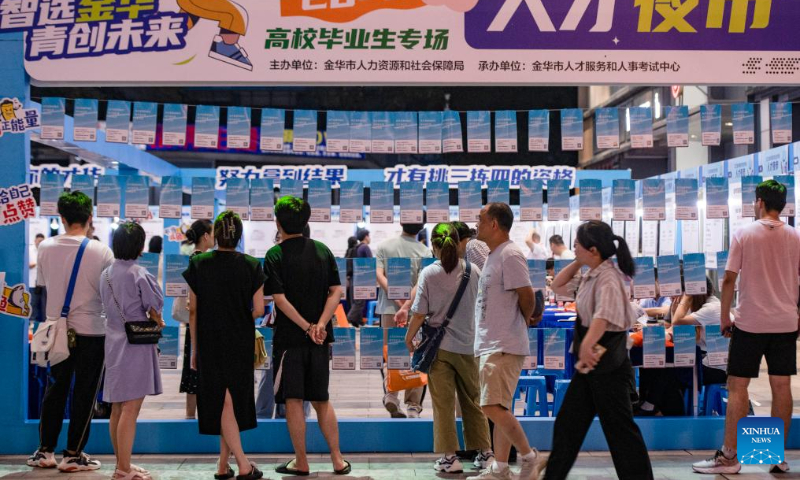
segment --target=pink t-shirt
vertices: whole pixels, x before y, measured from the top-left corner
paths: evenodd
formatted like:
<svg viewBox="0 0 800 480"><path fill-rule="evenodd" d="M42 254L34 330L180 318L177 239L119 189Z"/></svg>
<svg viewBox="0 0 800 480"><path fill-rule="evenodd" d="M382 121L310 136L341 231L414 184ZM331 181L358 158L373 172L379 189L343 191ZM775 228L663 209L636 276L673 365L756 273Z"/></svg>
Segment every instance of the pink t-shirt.
<svg viewBox="0 0 800 480"><path fill-rule="evenodd" d="M782 222L768 219L762 219L736 231L731 242L726 270L740 274L737 313L735 323L737 328L752 333L784 333L797 331L798 325L798 295L800 268L800 237L794 229Z"/></svg>

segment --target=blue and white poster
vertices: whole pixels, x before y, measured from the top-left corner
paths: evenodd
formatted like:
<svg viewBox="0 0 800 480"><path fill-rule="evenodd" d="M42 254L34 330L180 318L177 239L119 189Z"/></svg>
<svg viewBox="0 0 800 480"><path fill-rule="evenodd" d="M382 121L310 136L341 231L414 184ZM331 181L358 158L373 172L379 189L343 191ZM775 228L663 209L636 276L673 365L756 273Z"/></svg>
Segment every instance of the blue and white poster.
<svg viewBox="0 0 800 480"><path fill-rule="evenodd" d="M688 147L689 139L689 109L685 104L680 106L668 106L664 107L667 125L667 133L668 147Z"/></svg>
<svg viewBox="0 0 800 480"><path fill-rule="evenodd" d="M147 177L135 175L137 176L125 176L125 200L124 217L127 219L147 219L149 212L149 182Z"/></svg>
<svg viewBox="0 0 800 480"><path fill-rule="evenodd" d="M653 148L652 109L649 107L633 107L628 109L630 125L631 148Z"/></svg>
<svg viewBox="0 0 800 480"><path fill-rule="evenodd" d="M777 147L769 150L760 152L758 155L759 173L766 177L780 175L784 175L790 173L790 162L788 145ZM799 160L794 159L790 161L794 164ZM794 168L796 169L799 167L795 165Z"/></svg>
<svg viewBox="0 0 800 480"><path fill-rule="evenodd" d="M105 138L106 142L113 143L128 143L129 139L130 121L131 116L130 107L130 103L125 101L109 100L107 104Z"/></svg>
<svg viewBox="0 0 800 480"><path fill-rule="evenodd" d="M679 256L675 255L658 256L657 262L659 281L659 297L673 297L681 295L683 290L682 287L680 265L680 261Z"/></svg>
<svg viewBox="0 0 800 480"><path fill-rule="evenodd" d="M542 260L528 259L527 262L530 280L533 288L543 290L546 288L546 260Z"/></svg>
<svg viewBox="0 0 800 480"><path fill-rule="evenodd" d="M159 218L173 218L180 219L182 214L182 202L183 198L182 185L182 178L178 176L162 177L159 207Z"/></svg>
<svg viewBox="0 0 800 480"><path fill-rule="evenodd" d="M748 145L753 144L755 139L754 106L750 103L731 104L733 127L734 144L743 144Z"/></svg>
<svg viewBox="0 0 800 480"><path fill-rule="evenodd" d="M54 216L59 215L57 207L58 198L64 190L64 177L58 173L54 172L46 172L41 174L40 181L40 216Z"/></svg>
<svg viewBox="0 0 800 480"><path fill-rule="evenodd" d="M410 294L412 287L411 258L387 258L386 274L388 286L388 298L391 300L406 300L410 298Z"/></svg>
<svg viewBox="0 0 800 480"><path fill-rule="evenodd" d="M286 120L284 110L280 109L265 108L261 110L260 145L260 151L266 151L279 152L284 150L284 137Z"/></svg>
<svg viewBox="0 0 800 480"><path fill-rule="evenodd" d="M158 111L158 104L153 102L134 102L132 134L132 143L140 145L154 145L156 141L156 134Z"/></svg>
<svg viewBox="0 0 800 480"><path fill-rule="evenodd" d="M65 110L65 98L44 97L41 103L41 125L40 138L52 140L64 140Z"/></svg>
<svg viewBox="0 0 800 480"><path fill-rule="evenodd" d="M437 154L442 153L442 142L443 116L442 112L419 112L419 153L424 154Z"/></svg>
<svg viewBox="0 0 800 480"><path fill-rule="evenodd" d="M693 367L696 363L696 327L692 325L674 325L672 338L674 347L674 367Z"/></svg>
<svg viewBox="0 0 800 480"><path fill-rule="evenodd" d="M633 280L634 290L634 298L641 299L650 299L656 297L655 275L653 258L648 256L634 258L636 269L636 274Z"/></svg>
<svg viewBox="0 0 800 480"><path fill-rule="evenodd" d="M705 334L707 353L707 358L709 366L728 366L729 339L723 336L720 331L720 324L714 325L705 325Z"/></svg>
<svg viewBox="0 0 800 480"><path fill-rule="evenodd" d="M615 221L634 221L636 217L636 181L627 179L615 179L612 183L612 216Z"/></svg>
<svg viewBox="0 0 800 480"><path fill-rule="evenodd" d="M89 198L94 200L95 194L95 177L92 175L74 174L70 176L71 184L70 191L80 191L89 196Z"/></svg>
<svg viewBox="0 0 800 480"><path fill-rule="evenodd" d="M180 104L164 104L164 108L162 124L162 144L165 146L178 146L182 147L186 145L187 120L188 114L188 106Z"/></svg>
<svg viewBox="0 0 800 480"><path fill-rule="evenodd" d="M561 109L561 116L562 151L575 151L583 149L583 109Z"/></svg>
<svg viewBox="0 0 800 480"><path fill-rule="evenodd" d="M256 369L259 370L270 370L273 353L273 329L268 327L257 327L256 330L261 333L264 343L265 348L267 355L264 364ZM270 375L273 373L269 372L264 374Z"/></svg>
<svg viewBox="0 0 800 480"><path fill-rule="evenodd" d="M353 258L353 287L354 299L359 300L373 300L377 298L377 293L376 260L373 256L372 258Z"/></svg>
<svg viewBox="0 0 800 480"><path fill-rule="evenodd" d="M499 203L510 204L510 185L508 180L491 180L487 182L487 203Z"/></svg>
<svg viewBox="0 0 800 480"><path fill-rule="evenodd" d="M491 116L489 111L467 111L467 128L468 152L473 153L485 153L491 151Z"/></svg>
<svg viewBox="0 0 800 480"><path fill-rule="evenodd" d="M443 153L454 153L463 152L463 139L461 121L459 112L450 110L446 110L443 114Z"/></svg>
<svg viewBox="0 0 800 480"><path fill-rule="evenodd" d="M495 112L495 151L499 153L502 152L518 152L517 131L517 116L516 111L508 110L504 110Z"/></svg>
<svg viewBox="0 0 800 480"><path fill-rule="evenodd" d="M332 348L332 370L356 370L356 328L334 328L333 330L335 341L331 344Z"/></svg>
<svg viewBox="0 0 800 480"><path fill-rule="evenodd" d="M786 203L782 211L780 216L785 217L795 217L795 179L794 175L782 175L780 176L775 176L774 180L784 185L787 190L786 199Z"/></svg>
<svg viewBox="0 0 800 480"><path fill-rule="evenodd" d="M273 179L268 179L263 178L259 179L251 179L250 199L251 205L251 220L256 221L270 221L274 220L274 204L275 200L274 187L274 183Z"/></svg>
<svg viewBox="0 0 800 480"><path fill-rule="evenodd" d="M398 154L416 154L418 151L418 138L417 134L418 130L417 112L397 112L393 114L394 119L395 139L394 151Z"/></svg>
<svg viewBox="0 0 800 480"><path fill-rule="evenodd" d="M337 257L335 258L339 275L340 285L346 288L348 284L347 279L347 272L348 258L343 258ZM346 295L346 291L342 291L343 296Z"/></svg>
<svg viewBox="0 0 800 480"><path fill-rule="evenodd" d="M548 180L547 185L548 221L569 221L570 217L570 180Z"/></svg>
<svg viewBox="0 0 800 480"><path fill-rule="evenodd" d="M700 109L701 117L701 142L703 146L719 146L721 142L721 134L722 118L721 105L716 104L710 105L701 105Z"/></svg>
<svg viewBox="0 0 800 480"><path fill-rule="evenodd" d="M566 329L560 328L548 328L544 330L544 363L545 369L552 370L563 370L565 367L565 361L567 349L566 340Z"/></svg>
<svg viewBox="0 0 800 480"><path fill-rule="evenodd" d="M619 126L619 111L617 107L611 108L599 108L595 110L596 145L598 149L602 149L619 148L620 129Z"/></svg>
<svg viewBox="0 0 800 480"><path fill-rule="evenodd" d="M716 253L717 265L716 270L718 281L717 288L720 293L722 290L722 284L724 280L726 268L729 256L729 251L721 251Z"/></svg>
<svg viewBox="0 0 800 480"><path fill-rule="evenodd" d="M163 328L161 332L162 336L158 341L158 350L159 348L158 363L160 369L177 369L179 350L179 337L180 327L176 326L168 326Z"/></svg>
<svg viewBox="0 0 800 480"><path fill-rule="evenodd" d="M364 185L362 181L342 181L339 188L340 200L340 209L339 213L340 223L355 223L362 222L364 218Z"/></svg>
<svg viewBox="0 0 800 480"><path fill-rule="evenodd" d="M644 368L664 368L666 363L666 347L665 343L666 339L665 327L661 325L656 325L647 327L643 329L643 364Z"/></svg>
<svg viewBox="0 0 800 480"><path fill-rule="evenodd" d="M532 110L528 112L528 150L532 152L545 152L549 150L550 123L549 118L550 114L549 110Z"/></svg>
<svg viewBox="0 0 800 480"><path fill-rule="evenodd" d="M390 112L371 112L372 142L372 153L380 153L389 154L394 153L394 126L392 120L392 116Z"/></svg>
<svg viewBox="0 0 800 480"><path fill-rule="evenodd" d="M426 192L426 218L428 223L450 222L449 182L428 182L425 188Z"/></svg>
<svg viewBox="0 0 800 480"><path fill-rule="evenodd" d="M400 184L400 224L419 224L423 223L423 182L404 182Z"/></svg>
<svg viewBox="0 0 800 480"><path fill-rule="evenodd" d="M97 140L98 118L98 100L94 99L76 99L73 112L73 140L78 141L94 142Z"/></svg>
<svg viewBox="0 0 800 480"><path fill-rule="evenodd" d="M728 178L731 179L740 178L746 176L755 174L754 163L754 155L746 155L744 156L735 158L727 161L728 171Z"/></svg>
<svg viewBox="0 0 800 480"><path fill-rule="evenodd" d="M372 124L369 112L358 112L354 111L349 113L350 117L350 137L349 148L351 153L370 153L372 150Z"/></svg>
<svg viewBox="0 0 800 480"><path fill-rule="evenodd" d="M523 370L533 370L538 368L538 337L539 331L538 329L528 328L527 331L529 347L529 355L525 357L523 365Z"/></svg>
<svg viewBox="0 0 800 480"><path fill-rule="evenodd" d="M137 263L141 266L145 268L156 280L159 276L159 269L160 255L156 253L143 252L141 256L137 259Z"/></svg>
<svg viewBox="0 0 800 480"><path fill-rule="evenodd" d="M583 179L579 181L579 221L602 220L602 181L598 179Z"/></svg>
<svg viewBox="0 0 800 480"><path fill-rule="evenodd" d="M328 152L335 153L346 153L350 151L350 117L348 112L342 111L328 111L326 117L326 147Z"/></svg>
<svg viewBox="0 0 800 480"><path fill-rule="evenodd" d="M433 264L438 260L434 257L425 257L421 259L420 265L420 270L422 270L428 266L429 266Z"/></svg>
<svg viewBox="0 0 800 480"><path fill-rule="evenodd" d="M116 176L103 175L99 177L97 188L97 207L98 217L105 217L112 218L121 216L121 199L122 193L120 177Z"/></svg>
<svg viewBox="0 0 800 480"><path fill-rule="evenodd" d="M754 205L756 187L763 181L763 177L759 176L748 175L741 177L741 193L742 217L749 217L751 218L755 216Z"/></svg>
<svg viewBox="0 0 800 480"><path fill-rule="evenodd" d="M226 209L231 211L240 216L242 220L249 220L250 191L248 178L229 178L226 183Z"/></svg>
<svg viewBox="0 0 800 480"><path fill-rule="evenodd" d="M232 149L249 149L251 145L251 136L252 118L251 109L247 107L227 107L227 148Z"/></svg>
<svg viewBox="0 0 800 480"><path fill-rule="evenodd" d="M219 129L220 107L216 106L200 105L196 107L195 120L194 146L198 148L209 148L216 149L219 145Z"/></svg>
<svg viewBox="0 0 800 480"><path fill-rule="evenodd" d="M688 253L683 255L684 267L684 277L685 293L689 295L703 295L707 293L705 253Z"/></svg>
<svg viewBox="0 0 800 480"><path fill-rule="evenodd" d="M481 182L477 181L463 181L458 183L459 219L462 222L477 222L480 211L482 207L482 201Z"/></svg>
<svg viewBox="0 0 800 480"><path fill-rule="evenodd" d="M331 182L327 180L317 179L309 180L308 187L308 199L311 209L311 214L310 221L315 222L331 222L331 201L332 191Z"/></svg>
<svg viewBox="0 0 800 480"><path fill-rule="evenodd" d="M387 368L390 370L409 370L411 367L410 362L411 358L405 343L406 328L388 328L388 333L387 358L388 356Z"/></svg>
<svg viewBox="0 0 800 480"><path fill-rule="evenodd" d="M169 297L187 297L189 293L189 288L182 274L188 267L189 263L189 256L177 254L165 254L165 270L164 274L165 284L165 295Z"/></svg>
<svg viewBox="0 0 800 480"><path fill-rule="evenodd" d="M773 144L783 144L792 143L792 104L787 102L778 102L774 103L770 103L770 122L772 134L772 140Z"/></svg>
<svg viewBox="0 0 800 480"><path fill-rule="evenodd" d="M694 178L677 178L675 181L675 193L676 203L675 220L698 220L698 181Z"/></svg>
<svg viewBox="0 0 800 480"><path fill-rule="evenodd" d="M292 150L296 152L315 152L317 144L317 110L295 110L293 122L293 143Z"/></svg>
<svg viewBox="0 0 800 480"><path fill-rule="evenodd" d="M303 199L304 197L303 193L304 185L302 180L282 178L279 183L279 188L278 199L279 199L285 196L291 196L299 199Z"/></svg>
<svg viewBox="0 0 800 480"><path fill-rule="evenodd" d="M642 179L643 218L646 221L661 221L666 220L666 206L665 181L661 179L651 179Z"/></svg>
<svg viewBox="0 0 800 480"><path fill-rule="evenodd" d="M554 260L554 276L557 276L561 271L572 263L573 260L569 259L558 259Z"/></svg>
<svg viewBox="0 0 800 480"><path fill-rule="evenodd" d="M359 347L360 353L360 370L381 370L383 363L383 353L384 337L382 328L361 328L358 330L360 343Z"/></svg>
<svg viewBox="0 0 800 480"><path fill-rule="evenodd" d="M391 182L370 182L370 215L369 219L370 223L393 223L394 219L394 184Z"/></svg>
<svg viewBox="0 0 800 480"><path fill-rule="evenodd" d="M534 179L524 179L520 181L519 189L520 197L520 217L521 221L542 221L543 217L543 198L544 186L542 180Z"/></svg>
<svg viewBox="0 0 800 480"><path fill-rule="evenodd" d="M729 217L728 178L710 177L706 179L706 218L710 219L725 218Z"/></svg>
<svg viewBox="0 0 800 480"><path fill-rule="evenodd" d="M191 208L191 218L196 219L203 219L210 220L214 218L215 192L215 179L212 177L194 177L192 181Z"/></svg>

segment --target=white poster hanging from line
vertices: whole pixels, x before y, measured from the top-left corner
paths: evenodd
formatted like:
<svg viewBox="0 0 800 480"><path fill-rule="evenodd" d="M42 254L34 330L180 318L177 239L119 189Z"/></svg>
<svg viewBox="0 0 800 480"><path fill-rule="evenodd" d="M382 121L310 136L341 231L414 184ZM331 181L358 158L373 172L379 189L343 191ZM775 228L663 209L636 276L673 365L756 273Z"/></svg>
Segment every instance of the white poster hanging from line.
<svg viewBox="0 0 800 480"><path fill-rule="evenodd" d="M511 110L495 111L495 152L517 152L517 130L516 111Z"/></svg>
<svg viewBox="0 0 800 480"><path fill-rule="evenodd" d="M577 151L583 149L583 110L579 109L561 109L562 150L567 151Z"/></svg>
<svg viewBox="0 0 800 480"><path fill-rule="evenodd" d="M664 107L667 125L667 133L668 147L688 147L689 141L689 110L687 105L680 106L670 106Z"/></svg>
<svg viewBox="0 0 800 480"><path fill-rule="evenodd" d="M468 152L481 153L491 151L491 115L489 111L467 111L467 128Z"/></svg>
<svg viewBox="0 0 800 480"><path fill-rule="evenodd" d="M550 113L549 110L532 110L528 112L529 125L528 132L528 150L532 152L545 152L549 150L549 140L550 128L549 117Z"/></svg>
<svg viewBox="0 0 800 480"><path fill-rule="evenodd" d="M219 121L220 107L216 106L200 105L196 107L195 123L194 146L200 148L210 148L217 149L219 140Z"/></svg>
<svg viewBox="0 0 800 480"><path fill-rule="evenodd" d="M165 104L162 123L163 130L162 141L163 145L168 146L186 146L186 138L188 106L179 104Z"/></svg>
<svg viewBox="0 0 800 480"><path fill-rule="evenodd" d="M154 145L156 138L158 104L153 102L134 102L133 123L131 143L142 145Z"/></svg>
<svg viewBox="0 0 800 480"><path fill-rule="evenodd" d="M628 109L630 126L631 148L653 148L652 116L652 109L648 107L636 107Z"/></svg>
<svg viewBox="0 0 800 480"><path fill-rule="evenodd" d="M98 118L98 100L92 99L75 99L73 114L73 140L78 141L94 142L97 140Z"/></svg>

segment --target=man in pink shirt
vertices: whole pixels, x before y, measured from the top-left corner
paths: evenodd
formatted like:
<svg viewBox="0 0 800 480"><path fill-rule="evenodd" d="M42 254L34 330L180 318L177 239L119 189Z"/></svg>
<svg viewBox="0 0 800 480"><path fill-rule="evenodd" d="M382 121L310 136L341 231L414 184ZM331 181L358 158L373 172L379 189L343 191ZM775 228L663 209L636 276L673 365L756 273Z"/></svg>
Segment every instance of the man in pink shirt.
<svg viewBox="0 0 800 480"><path fill-rule="evenodd" d="M724 444L714 457L693 465L694 472L708 474L737 474L741 467L737 457L737 425L739 420L747 415L749 407L748 387L751 378L758 378L762 358L766 357L772 396L771 416L784 419L784 436L788 439L793 403L790 381L792 375L796 375L796 342L798 335L798 295L800 268L800 237L793 228L780 221L780 214L786 203L786 187L773 179L758 184L755 195L754 208L757 221L737 231L732 239L722 288L721 333L730 339L728 366L728 384L729 396L725 426ZM730 313L736 281L739 276L739 295L735 323L731 322ZM781 473L790 470L786 461L771 468L771 473Z"/></svg>

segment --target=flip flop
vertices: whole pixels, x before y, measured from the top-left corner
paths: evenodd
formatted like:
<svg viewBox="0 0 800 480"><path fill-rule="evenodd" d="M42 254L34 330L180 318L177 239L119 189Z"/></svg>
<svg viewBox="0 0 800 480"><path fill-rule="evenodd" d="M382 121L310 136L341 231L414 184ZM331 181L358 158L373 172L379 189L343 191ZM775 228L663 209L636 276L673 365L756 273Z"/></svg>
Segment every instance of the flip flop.
<svg viewBox="0 0 800 480"><path fill-rule="evenodd" d="M296 463L296 459L293 459L287 462L286 462L275 468L276 473L299 476L307 476L311 473L308 471L302 471L289 466Z"/></svg>
<svg viewBox="0 0 800 480"><path fill-rule="evenodd" d="M346 475L350 473L351 473L352 468L350 462L346 460L343 460L346 466L339 470L335 470L333 474L340 475Z"/></svg>
<svg viewBox="0 0 800 480"><path fill-rule="evenodd" d="M236 477L235 473L231 467L229 466L226 474L218 474L218 473L214 475L215 480L228 480Z"/></svg>

